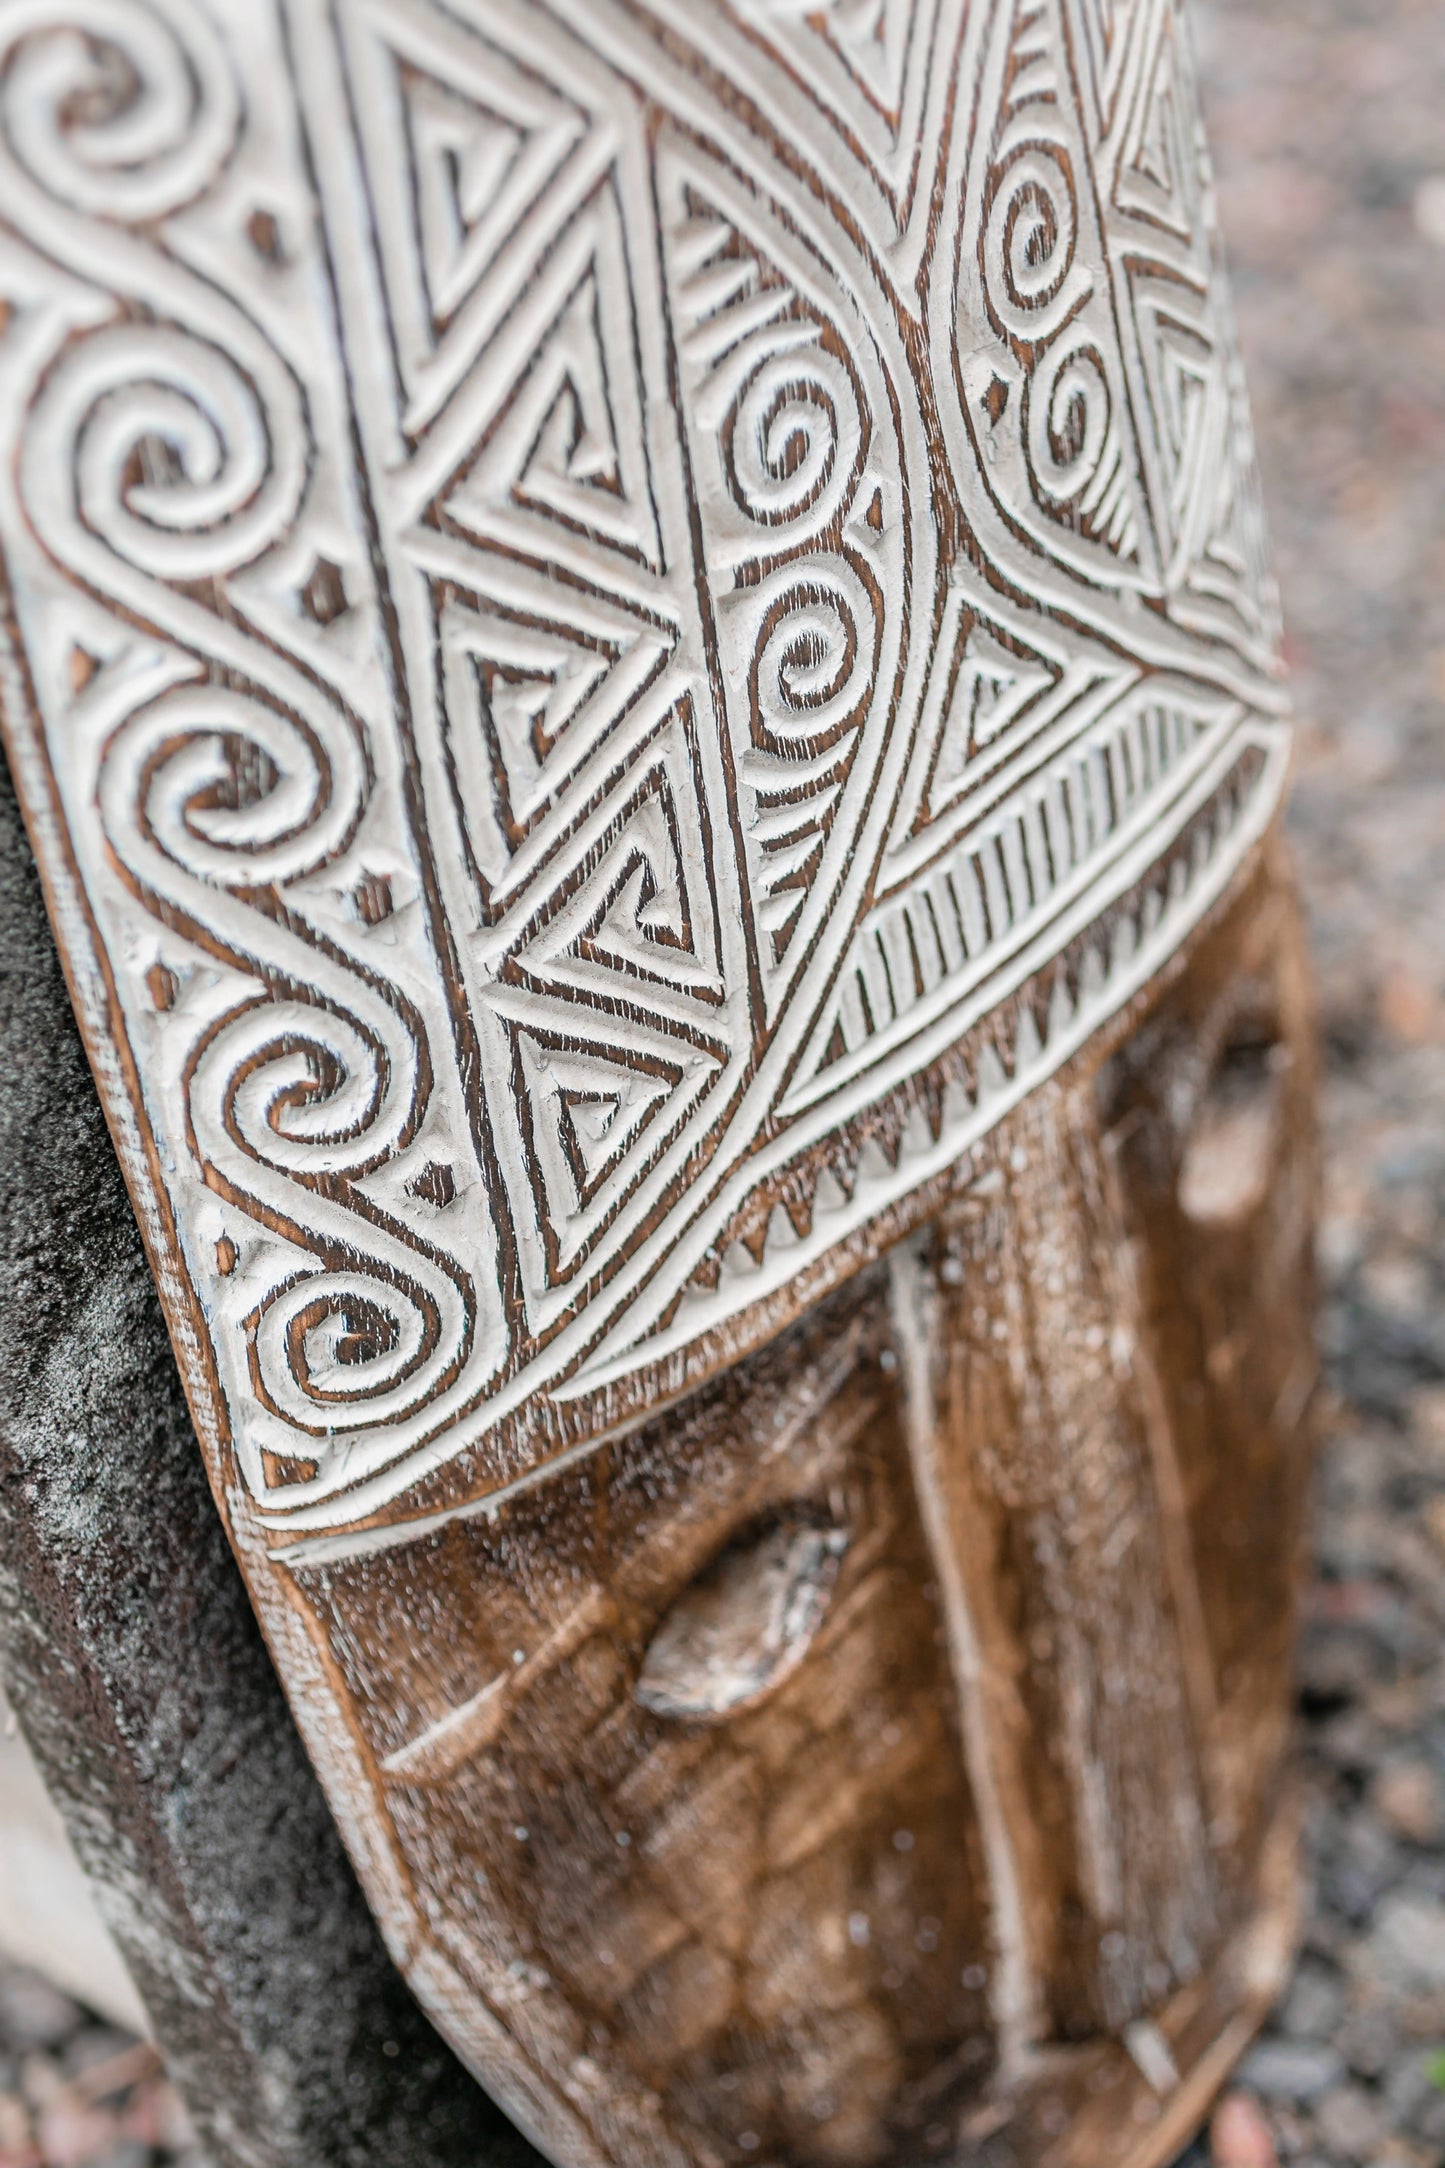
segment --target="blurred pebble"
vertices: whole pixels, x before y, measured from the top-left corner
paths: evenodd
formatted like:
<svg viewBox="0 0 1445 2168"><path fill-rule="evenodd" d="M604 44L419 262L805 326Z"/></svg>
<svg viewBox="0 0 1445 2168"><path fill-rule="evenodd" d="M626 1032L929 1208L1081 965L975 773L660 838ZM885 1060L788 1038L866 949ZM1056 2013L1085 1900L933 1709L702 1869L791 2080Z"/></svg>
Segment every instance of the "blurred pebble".
<svg viewBox="0 0 1445 2168"><path fill-rule="evenodd" d="M1381 1906L1370 1937L1370 1952L1382 1978L1389 1985L1405 1991L1445 1991L1445 1903L1412 1891L1393 1892Z"/></svg>
<svg viewBox="0 0 1445 2168"><path fill-rule="evenodd" d="M1257 2102L1247 2092L1235 2091L1226 2096L1215 2111L1210 2130L1210 2161L1214 2168L1278 2168L1278 2155L1269 2125Z"/></svg>
<svg viewBox="0 0 1445 2168"><path fill-rule="evenodd" d="M1427 1847L1437 1843L1442 1835L1442 1798L1440 1781L1430 1764L1420 1759L1394 1763L1382 1771L1372 1787L1372 1806L1387 1827L1416 1846Z"/></svg>
<svg viewBox="0 0 1445 2168"><path fill-rule="evenodd" d="M56 2046L74 2035L85 2020L78 2006L37 1974L25 1970L0 1966L0 2038L13 2053Z"/></svg>
<svg viewBox="0 0 1445 2168"><path fill-rule="evenodd" d="M1331 2152L1347 2163L1365 2163L1373 2159L1383 2136L1381 2119L1373 2100L1358 2086L1346 2086L1330 2093L1320 2102L1315 2119L1316 2127Z"/></svg>
<svg viewBox="0 0 1445 2168"><path fill-rule="evenodd" d="M1241 2080L1266 2099L1305 2104L1324 2095L1342 2076L1341 2058L1331 2046L1275 2039L1265 2039L1246 2056L1240 2071Z"/></svg>

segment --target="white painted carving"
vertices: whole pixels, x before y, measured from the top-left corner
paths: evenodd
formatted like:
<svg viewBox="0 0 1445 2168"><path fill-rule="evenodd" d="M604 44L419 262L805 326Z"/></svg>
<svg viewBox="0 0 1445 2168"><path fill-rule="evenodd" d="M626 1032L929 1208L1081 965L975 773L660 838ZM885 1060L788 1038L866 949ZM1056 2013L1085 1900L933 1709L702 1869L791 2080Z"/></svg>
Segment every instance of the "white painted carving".
<svg viewBox="0 0 1445 2168"><path fill-rule="evenodd" d="M264 1512L294 1530L346 1525L465 1451L502 1483L610 1417L618 1383L663 1364L690 1376L772 1328L789 1285L825 1286L840 1244L945 1168L1153 972L1222 887L1273 811L1284 760L1273 597L1183 32L1172 0L652 0L358 0L332 14L303 0L16 0L0 14L0 540L14 641L3 705L18 774L192 1385Z"/></svg>

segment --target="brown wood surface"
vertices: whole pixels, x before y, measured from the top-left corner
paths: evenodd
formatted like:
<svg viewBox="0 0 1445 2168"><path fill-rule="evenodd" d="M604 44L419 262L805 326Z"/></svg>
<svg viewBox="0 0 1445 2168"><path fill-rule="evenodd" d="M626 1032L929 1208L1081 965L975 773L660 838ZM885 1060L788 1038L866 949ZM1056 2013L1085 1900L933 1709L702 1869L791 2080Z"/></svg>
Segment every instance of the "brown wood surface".
<svg viewBox="0 0 1445 2168"><path fill-rule="evenodd" d="M1098 2136L1056 2160L1161 2158L1174 2090L1245 2038L1271 1980L1267 1963L1240 1958L1256 1934L1277 1965L1288 1878L1283 1767L1312 1381L1313 1052L1294 899L1275 846L1133 1011L1002 1123L939 1212L756 1356L506 1503L356 1559L282 1571L275 1600L300 1606L353 1738L347 1750L448 1962L585 2104L589 2069L607 2064L652 2144L658 2116L698 2158L858 2167L952 2155L970 2129L1008 2161L1055 2163L1048 2117ZM822 1587L793 1594L796 1633L772 1631L766 1573L792 1541ZM1100 2064L1101 2043L1144 2023L1163 2062ZM647 1685L660 1646L668 1690Z"/></svg>

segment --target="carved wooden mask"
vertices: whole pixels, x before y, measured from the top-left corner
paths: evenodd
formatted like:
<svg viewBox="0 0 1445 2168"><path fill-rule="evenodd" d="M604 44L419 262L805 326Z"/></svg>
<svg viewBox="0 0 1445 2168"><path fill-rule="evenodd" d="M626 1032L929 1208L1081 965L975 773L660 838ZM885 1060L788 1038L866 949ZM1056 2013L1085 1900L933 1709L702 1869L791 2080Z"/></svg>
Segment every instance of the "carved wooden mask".
<svg viewBox="0 0 1445 2168"><path fill-rule="evenodd" d="M1231 1915L1216 1843L1195 1797L1211 1714L1165 1707L1150 1743L1183 1800L1153 1882L1080 1870L1057 1897L1075 1955L1033 1958L1004 1796L965 1705L969 1547L924 1468L919 1395L998 1271L980 1234L1022 1159L1069 1153L1069 1092L1224 898L1250 924L1277 1038L1271 903L1247 900L1288 757L1258 495L1183 30L1170 0L13 0L0 13L0 501L7 737L89 1045L149 1244L221 1508L363 1880L420 1995L510 2110L564 2163L871 2162L954 2143L953 2108L1035 2040L1117 2029L1196 1976ZM1208 1671L1209 1607L1139 1448L1124 1535L1155 1557L1138 1598ZM1098 1231L1063 1270L1078 1335L1105 1316ZM1047 1179L1078 1225L1129 1209L1060 1164ZM1034 1820L1085 1813L1063 1778ZM899 1320L909 1273L940 1292Z"/></svg>

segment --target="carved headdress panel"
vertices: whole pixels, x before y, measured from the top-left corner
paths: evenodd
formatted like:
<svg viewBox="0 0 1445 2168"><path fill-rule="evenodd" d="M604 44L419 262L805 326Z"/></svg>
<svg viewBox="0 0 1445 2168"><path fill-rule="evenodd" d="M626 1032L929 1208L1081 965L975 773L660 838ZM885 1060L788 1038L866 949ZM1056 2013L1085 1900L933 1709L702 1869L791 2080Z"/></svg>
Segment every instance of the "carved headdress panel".
<svg viewBox="0 0 1445 2168"><path fill-rule="evenodd" d="M1176 0L6 0L0 13L0 692L7 742L89 1049L148 1243L217 1497L309 1746L398 1963L472 2068L565 2168L883 2168L1011 2127L1009 2162L1060 2161L1057 2042L1073 2042L1080 2159L1164 2160L1278 1960L1247 1948L1284 1705L1297 1415L1307 1401L1308 1065L1286 909L1260 868L1289 753L1257 482ZM1193 1116L1239 1210L1174 1179ZM1140 2137L1161 2067L1193 2085Z"/></svg>
<svg viewBox="0 0 1445 2168"><path fill-rule="evenodd" d="M61 935L198 1407L266 1517L300 1531L507 1481L760 1340L843 1275L969 1145L1139 987L1219 890L1275 803L1284 754L1255 477L1180 22L1166 0L352 0L330 12L315 0L15 0L0 19L0 525L12 635L5 717Z"/></svg>

